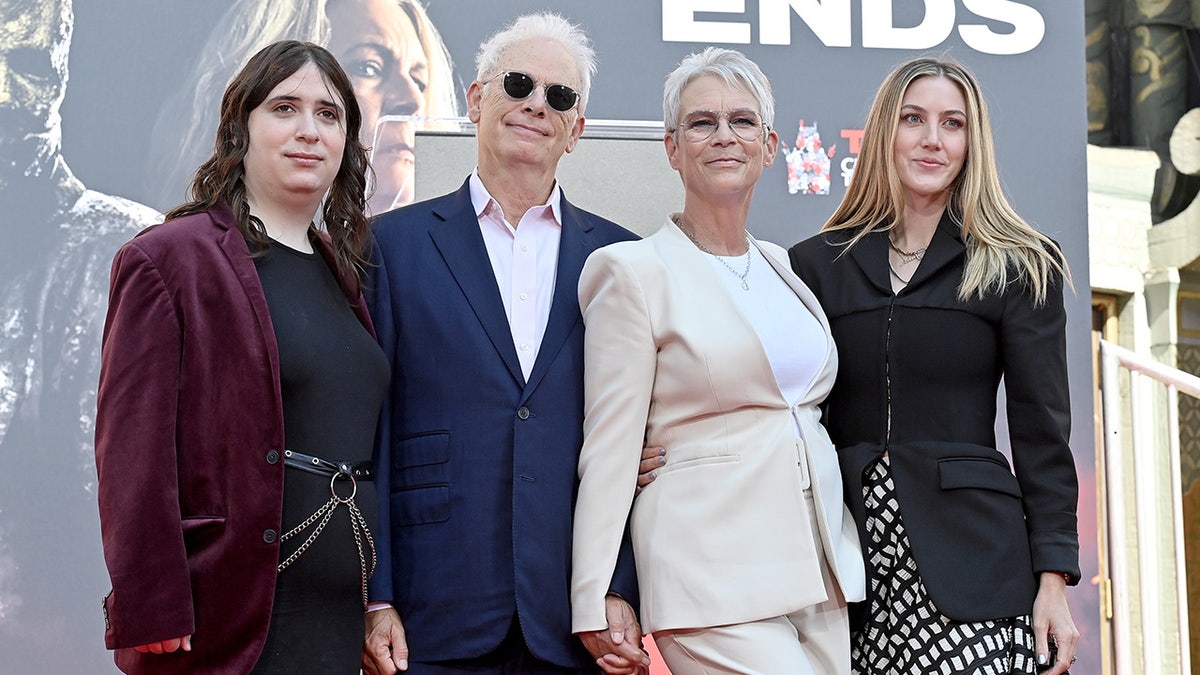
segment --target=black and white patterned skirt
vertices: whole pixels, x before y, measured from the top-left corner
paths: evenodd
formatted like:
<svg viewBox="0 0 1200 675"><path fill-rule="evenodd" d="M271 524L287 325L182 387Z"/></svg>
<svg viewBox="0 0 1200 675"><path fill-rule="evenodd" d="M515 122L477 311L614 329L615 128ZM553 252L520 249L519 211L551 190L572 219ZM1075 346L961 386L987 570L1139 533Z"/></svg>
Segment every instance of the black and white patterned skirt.
<svg viewBox="0 0 1200 675"><path fill-rule="evenodd" d="M931 602L919 574L899 512L888 456L884 455L869 467L863 490L866 504L867 554L871 593L868 618L864 627L852 635L852 670L857 675L1007 675L1035 673L1034 642L1031 616L972 623L956 622L942 615Z"/></svg>

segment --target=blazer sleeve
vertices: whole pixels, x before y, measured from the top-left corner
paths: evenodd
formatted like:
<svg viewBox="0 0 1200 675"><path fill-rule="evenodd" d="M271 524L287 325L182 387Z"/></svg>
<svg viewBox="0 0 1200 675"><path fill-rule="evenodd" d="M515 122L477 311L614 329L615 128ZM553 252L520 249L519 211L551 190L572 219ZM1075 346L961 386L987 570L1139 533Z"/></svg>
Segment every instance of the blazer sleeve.
<svg viewBox="0 0 1200 675"><path fill-rule="evenodd" d="M380 552L377 558L375 570L369 584L368 595L371 602L394 601L391 552L390 497L392 419L391 414L399 365L395 363L397 333L394 321L389 291L386 260L378 241L372 237L372 256L365 276L364 293L369 313L374 325L375 336L387 358L391 373L390 383L384 397L376 430L376 438L373 458L377 507L376 550Z"/></svg>
<svg viewBox="0 0 1200 675"><path fill-rule="evenodd" d="M1034 572L1059 571L1069 574L1073 584L1080 578L1077 519L1078 481L1069 441L1071 419L1066 358L1065 322L1066 316L1063 300L1063 278L1055 274L1042 305L1036 307L1029 294L1015 286L1007 294L1001 328L1001 336L1008 423L1014 469L1022 490Z"/></svg>
<svg viewBox="0 0 1200 675"><path fill-rule="evenodd" d="M98 499L104 554L112 583L112 592L106 599L106 643L109 649L126 648L191 634L195 628L188 562L182 529L177 468L177 404L181 385L182 323L157 264L133 242L118 251L111 270L110 300L102 344L101 369L98 389L95 448L98 477Z"/></svg>
<svg viewBox="0 0 1200 675"><path fill-rule="evenodd" d="M585 324L584 343L584 395L585 405L584 442L579 461L580 483L575 512L572 577L572 629L575 633L604 629L607 625L604 599L612 583L633 500L655 374L657 351L644 293L632 269L613 252L619 245L598 250L589 257L580 276L579 299Z"/></svg>

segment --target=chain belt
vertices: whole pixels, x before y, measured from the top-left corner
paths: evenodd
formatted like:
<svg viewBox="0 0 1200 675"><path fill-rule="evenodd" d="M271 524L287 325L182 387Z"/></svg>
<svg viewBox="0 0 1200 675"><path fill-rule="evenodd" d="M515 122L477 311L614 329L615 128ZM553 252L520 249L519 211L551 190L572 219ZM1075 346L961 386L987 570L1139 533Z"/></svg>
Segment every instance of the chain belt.
<svg viewBox="0 0 1200 675"><path fill-rule="evenodd" d="M277 571L282 572L299 558L319 536L340 505L346 505L350 518L360 564L362 596L364 610L368 604L367 583L374 572L377 560L373 539L363 515L354 500L357 493L357 480L373 481L371 462L350 463L346 462L335 462L289 450L284 450L284 462L286 466L329 477L331 498L301 523L281 536L280 543L285 542L299 535L315 523L315 528L298 548L277 566ZM350 481L350 496L343 497L337 493L336 484L342 481ZM370 559L369 569L367 562L368 551Z"/></svg>

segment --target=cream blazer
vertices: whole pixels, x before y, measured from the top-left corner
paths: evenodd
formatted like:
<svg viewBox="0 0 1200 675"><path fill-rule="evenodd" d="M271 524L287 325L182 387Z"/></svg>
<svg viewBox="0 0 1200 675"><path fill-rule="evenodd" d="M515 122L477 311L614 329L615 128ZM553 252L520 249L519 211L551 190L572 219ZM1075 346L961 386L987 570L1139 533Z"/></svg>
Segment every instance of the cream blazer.
<svg viewBox="0 0 1200 675"><path fill-rule="evenodd" d="M605 603L626 522L629 518L641 596L640 619L644 632L742 623L786 614L826 600L817 542L821 543L847 601L865 598L864 566L855 525L843 502L837 457L816 409L835 381L837 356L826 318L810 290L791 272L782 247L750 239L819 321L827 336L823 367L798 405L790 407L780 390L758 336L715 276L709 262L674 223L669 223L644 240L614 244L591 253L579 280L579 299L585 323L585 439L579 462L580 487L575 511L572 586L573 631L580 632L606 628ZM653 483L634 499L640 454L645 443L667 447L668 460ZM803 488L811 482L819 532L813 533Z"/></svg>

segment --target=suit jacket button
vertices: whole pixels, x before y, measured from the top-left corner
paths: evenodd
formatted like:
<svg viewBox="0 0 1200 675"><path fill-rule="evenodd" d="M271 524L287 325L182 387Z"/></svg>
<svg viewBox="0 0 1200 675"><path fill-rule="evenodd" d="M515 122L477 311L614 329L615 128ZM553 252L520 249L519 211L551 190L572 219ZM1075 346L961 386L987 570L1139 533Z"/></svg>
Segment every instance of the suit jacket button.
<svg viewBox="0 0 1200 675"><path fill-rule="evenodd" d="M266 455L266 459L267 463L271 465L275 465L279 460L280 454L275 450L270 450Z"/></svg>
<svg viewBox="0 0 1200 675"><path fill-rule="evenodd" d="M531 415L531 413L527 407L521 406L517 411L517 417L522 420L527 420Z"/></svg>
<svg viewBox="0 0 1200 675"><path fill-rule="evenodd" d="M274 543L277 538L277 532L273 529L266 529L263 533L262 538L265 543L270 544Z"/></svg>

